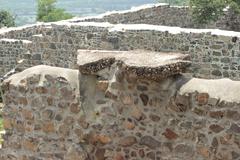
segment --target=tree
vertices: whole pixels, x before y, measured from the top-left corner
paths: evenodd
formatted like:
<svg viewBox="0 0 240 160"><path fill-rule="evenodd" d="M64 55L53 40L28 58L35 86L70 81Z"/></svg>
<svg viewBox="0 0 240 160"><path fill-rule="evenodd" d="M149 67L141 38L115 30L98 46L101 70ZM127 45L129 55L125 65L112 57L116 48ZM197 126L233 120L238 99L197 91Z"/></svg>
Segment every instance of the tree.
<svg viewBox="0 0 240 160"><path fill-rule="evenodd" d="M65 12L65 10L63 9L56 8L55 3L58 1L56 0L38 0L38 4L37 19L38 21L47 22L52 22L62 20L69 19L73 17L71 14Z"/></svg>
<svg viewBox="0 0 240 160"><path fill-rule="evenodd" d="M15 26L15 19L11 13L7 11L3 10L4 11L0 11L0 28L5 27L10 27Z"/></svg>
<svg viewBox="0 0 240 160"><path fill-rule="evenodd" d="M190 0L190 5L192 9L192 15L195 22L199 24L206 24L212 21L216 21L222 14L223 16L224 10L225 8L229 8L229 10L232 14L232 16L233 16L240 13L240 1L238 0Z"/></svg>

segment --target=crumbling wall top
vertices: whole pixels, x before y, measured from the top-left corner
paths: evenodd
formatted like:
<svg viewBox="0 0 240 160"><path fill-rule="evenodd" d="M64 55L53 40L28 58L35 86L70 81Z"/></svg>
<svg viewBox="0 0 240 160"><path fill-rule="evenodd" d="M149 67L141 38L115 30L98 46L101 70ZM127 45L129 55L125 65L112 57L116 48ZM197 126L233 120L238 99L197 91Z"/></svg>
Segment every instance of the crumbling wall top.
<svg viewBox="0 0 240 160"><path fill-rule="evenodd" d="M181 73L191 62L187 61L188 55L177 53L152 52L148 51L139 50L129 51L114 51L92 50L79 50L78 61L79 68L81 73L88 74L94 74L101 70L106 68L111 67L112 64L116 62L120 64L124 69L127 72L134 74L140 78L145 78L149 79L156 80L162 79L169 76Z"/></svg>

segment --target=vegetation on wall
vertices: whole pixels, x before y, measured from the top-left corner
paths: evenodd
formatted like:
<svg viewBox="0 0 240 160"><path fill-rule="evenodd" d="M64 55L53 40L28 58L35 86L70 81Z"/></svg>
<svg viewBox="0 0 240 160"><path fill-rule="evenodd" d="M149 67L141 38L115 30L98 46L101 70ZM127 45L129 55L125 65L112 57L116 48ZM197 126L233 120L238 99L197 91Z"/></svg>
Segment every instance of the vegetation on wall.
<svg viewBox="0 0 240 160"><path fill-rule="evenodd" d="M9 12L5 10L1 11L0 12L0 28L5 27L10 27L15 26L15 19L13 15Z"/></svg>
<svg viewBox="0 0 240 160"><path fill-rule="evenodd" d="M239 13L240 9L240 1L238 0L190 0L190 4L192 9L192 14L195 21L196 22L200 24L206 24L212 21L216 21L221 15L223 15L225 7L226 8L228 8L230 12L231 12L236 15L237 14Z"/></svg>
<svg viewBox="0 0 240 160"><path fill-rule="evenodd" d="M48 22L52 22L62 20L68 19L74 17L71 14L67 13L66 13L64 9L56 8L55 3L56 5L57 0L38 0L37 18L37 21Z"/></svg>

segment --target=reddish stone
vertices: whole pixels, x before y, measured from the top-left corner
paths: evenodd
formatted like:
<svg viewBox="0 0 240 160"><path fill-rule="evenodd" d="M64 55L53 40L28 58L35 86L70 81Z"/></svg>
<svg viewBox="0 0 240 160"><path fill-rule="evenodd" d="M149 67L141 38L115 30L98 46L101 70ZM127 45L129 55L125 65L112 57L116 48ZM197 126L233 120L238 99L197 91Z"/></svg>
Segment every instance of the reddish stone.
<svg viewBox="0 0 240 160"><path fill-rule="evenodd" d="M170 129L167 128L163 134L166 138L172 140L177 139L178 135Z"/></svg>
<svg viewBox="0 0 240 160"><path fill-rule="evenodd" d="M223 129L224 131L224 128L216 124L212 124L214 125L210 125L209 128L209 129L215 133L218 133L222 131Z"/></svg>
<svg viewBox="0 0 240 160"><path fill-rule="evenodd" d="M123 155L121 153L117 153L114 157L114 160L125 160Z"/></svg>
<svg viewBox="0 0 240 160"><path fill-rule="evenodd" d="M25 107L28 103L27 99L25 97L21 97L20 99L19 97L19 104L21 105L25 105Z"/></svg>
<svg viewBox="0 0 240 160"><path fill-rule="evenodd" d="M96 88L100 91L105 92L107 90L109 83L108 81L98 81L96 85Z"/></svg>
<svg viewBox="0 0 240 160"><path fill-rule="evenodd" d="M33 115L31 111L29 110L23 109L22 112L23 117L27 120L33 120Z"/></svg>
<svg viewBox="0 0 240 160"><path fill-rule="evenodd" d="M208 102L209 97L208 93L199 93L196 97L196 101L197 101L199 105L206 105Z"/></svg>
<svg viewBox="0 0 240 160"><path fill-rule="evenodd" d="M136 142L137 144L137 139L133 136L127 136L129 137L125 137L120 140L119 143L121 146L128 147L134 145Z"/></svg>
<svg viewBox="0 0 240 160"><path fill-rule="evenodd" d="M55 130L54 124L51 122L45 122L45 125L44 123L42 130L44 131L42 132L49 133L56 131Z"/></svg>
<svg viewBox="0 0 240 160"><path fill-rule="evenodd" d="M211 111L209 114L210 117L213 118L218 119L223 118L224 114L224 112L222 111Z"/></svg>

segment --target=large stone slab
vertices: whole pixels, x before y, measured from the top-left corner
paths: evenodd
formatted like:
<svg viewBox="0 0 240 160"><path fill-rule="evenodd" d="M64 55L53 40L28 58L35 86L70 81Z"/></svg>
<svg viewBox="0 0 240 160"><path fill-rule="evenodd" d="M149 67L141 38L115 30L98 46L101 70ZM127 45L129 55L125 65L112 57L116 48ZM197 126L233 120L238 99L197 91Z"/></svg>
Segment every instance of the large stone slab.
<svg viewBox="0 0 240 160"><path fill-rule="evenodd" d="M181 73L191 64L187 59L188 55L183 54L179 53L165 52L155 52L139 50L129 51L116 51L94 50L78 50L78 63L80 72L84 74L95 74L100 71L108 67L109 67L115 63L121 64L124 70L125 71L135 75L140 78L143 78L157 80Z"/></svg>

